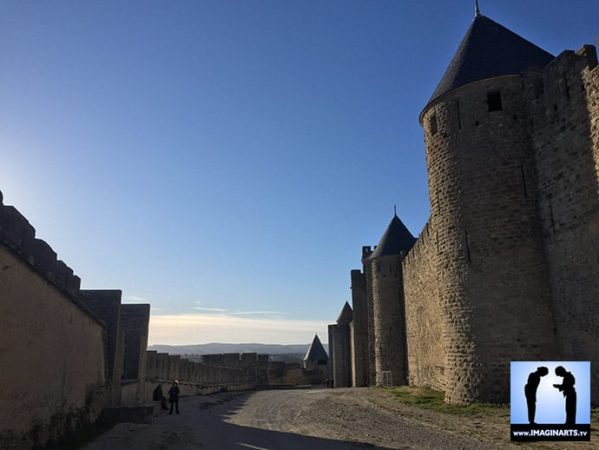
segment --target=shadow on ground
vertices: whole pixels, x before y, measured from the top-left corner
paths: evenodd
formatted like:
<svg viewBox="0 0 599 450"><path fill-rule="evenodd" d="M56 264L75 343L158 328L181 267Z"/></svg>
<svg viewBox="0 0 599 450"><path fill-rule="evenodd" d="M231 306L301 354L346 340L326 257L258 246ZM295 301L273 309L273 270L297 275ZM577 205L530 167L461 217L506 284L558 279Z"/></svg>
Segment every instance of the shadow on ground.
<svg viewBox="0 0 599 450"><path fill-rule="evenodd" d="M85 450L128 450L132 449L163 450L186 450L190 449L215 450L327 450L374 449L387 450L386 448L363 442L354 442L273 430L233 424L228 421L244 408L252 392L241 394L199 398L195 397L182 399L181 405L181 415L161 414L152 425L119 424L84 447Z"/></svg>
<svg viewBox="0 0 599 450"><path fill-rule="evenodd" d="M228 404L224 410L218 411L218 415L219 429L217 435L223 434L224 440L219 436L205 436L201 440L206 449L248 449L271 450L327 450L370 449L388 450L389 449L364 442L355 442L303 435L294 433L238 425L226 422L245 407L249 395L246 395Z"/></svg>

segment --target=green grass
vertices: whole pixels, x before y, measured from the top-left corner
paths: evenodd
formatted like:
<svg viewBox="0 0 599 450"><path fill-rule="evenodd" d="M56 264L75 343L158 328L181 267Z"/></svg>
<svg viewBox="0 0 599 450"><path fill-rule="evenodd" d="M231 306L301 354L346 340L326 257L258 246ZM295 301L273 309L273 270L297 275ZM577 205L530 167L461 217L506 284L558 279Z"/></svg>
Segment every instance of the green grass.
<svg viewBox="0 0 599 450"><path fill-rule="evenodd" d="M508 413L510 408L506 405L502 405L483 403L476 403L468 405L451 405L444 402L444 393L428 388L418 387L403 386L391 389L391 393L399 398L403 403L444 413L462 416L473 416L496 415L501 412Z"/></svg>

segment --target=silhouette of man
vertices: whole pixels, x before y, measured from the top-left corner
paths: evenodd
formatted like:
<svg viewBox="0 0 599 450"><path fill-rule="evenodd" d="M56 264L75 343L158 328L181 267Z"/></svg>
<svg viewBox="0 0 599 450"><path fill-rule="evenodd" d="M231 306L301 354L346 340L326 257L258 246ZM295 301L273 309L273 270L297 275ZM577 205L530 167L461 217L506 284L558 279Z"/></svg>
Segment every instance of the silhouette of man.
<svg viewBox="0 0 599 450"><path fill-rule="evenodd" d="M536 393L542 377L547 375L549 371L547 367L542 366L537 368L535 372L530 373L526 384L524 389L527 402L528 412L528 420L530 424L535 424L536 404Z"/></svg>
<svg viewBox="0 0 599 450"><path fill-rule="evenodd" d="M555 370L555 374L558 376L563 377L563 381L561 385L555 383L553 386L562 392L565 398L566 418L566 425L575 425L576 421L576 406L577 398L576 391L574 387L575 383L575 377L562 366L558 366Z"/></svg>
<svg viewBox="0 0 599 450"><path fill-rule="evenodd" d="M168 392L169 395L170 409L169 415L173 413L173 408L175 405L176 409L176 414L179 414L179 393L180 391L178 386L179 382L177 380L173 380L172 385Z"/></svg>

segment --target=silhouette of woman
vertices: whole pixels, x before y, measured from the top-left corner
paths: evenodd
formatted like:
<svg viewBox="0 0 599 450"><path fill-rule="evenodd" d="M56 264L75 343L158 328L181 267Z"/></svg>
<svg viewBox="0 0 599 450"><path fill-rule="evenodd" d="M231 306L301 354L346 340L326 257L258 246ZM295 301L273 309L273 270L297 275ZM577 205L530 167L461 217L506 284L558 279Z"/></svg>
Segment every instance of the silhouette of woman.
<svg viewBox="0 0 599 450"><path fill-rule="evenodd" d="M575 378L571 372L567 372L564 367L558 366L555 370L555 374L558 376L563 377L563 381L561 385L555 383L553 386L562 392L565 398L566 418L566 425L575 425L576 421L576 406L577 398L576 391L574 387L575 383Z"/></svg>

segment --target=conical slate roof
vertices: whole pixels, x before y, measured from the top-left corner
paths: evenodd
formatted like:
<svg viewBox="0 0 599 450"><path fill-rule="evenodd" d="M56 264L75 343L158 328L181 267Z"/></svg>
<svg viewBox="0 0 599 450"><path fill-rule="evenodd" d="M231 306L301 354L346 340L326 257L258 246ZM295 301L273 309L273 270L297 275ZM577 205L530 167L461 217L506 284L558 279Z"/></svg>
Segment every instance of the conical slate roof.
<svg viewBox="0 0 599 450"><path fill-rule="evenodd" d="M337 320L337 324L341 325L345 325L352 321L353 317L353 312L351 306L347 303L349 302L345 302L344 306Z"/></svg>
<svg viewBox="0 0 599 450"><path fill-rule="evenodd" d="M374 251L370 256L370 258L375 258L384 255L398 255L402 252L407 253L413 245L415 241L414 237L401 221L396 214L395 214L383 235Z"/></svg>
<svg viewBox="0 0 599 450"><path fill-rule="evenodd" d="M481 15L477 15L468 30L429 102L449 91L472 82L503 75L517 74L521 73L531 66L544 66L555 57L554 56L487 17Z"/></svg>
<svg viewBox="0 0 599 450"><path fill-rule="evenodd" d="M315 361L325 363L328 361L328 356L321 343L317 335L316 334L303 360L306 361Z"/></svg>

